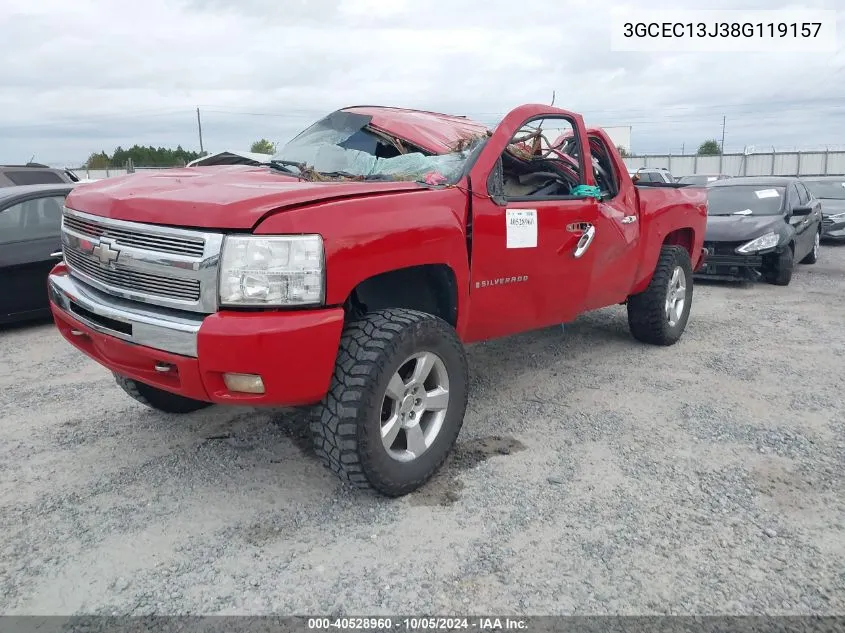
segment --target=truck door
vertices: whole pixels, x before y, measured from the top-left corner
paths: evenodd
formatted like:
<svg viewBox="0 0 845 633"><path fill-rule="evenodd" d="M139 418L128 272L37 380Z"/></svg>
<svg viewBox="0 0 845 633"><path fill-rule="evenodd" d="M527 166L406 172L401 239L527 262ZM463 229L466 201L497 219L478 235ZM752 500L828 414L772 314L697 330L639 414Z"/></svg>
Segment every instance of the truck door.
<svg viewBox="0 0 845 633"><path fill-rule="evenodd" d="M565 116L515 117L525 106L508 115L490 139L484 151L496 153L487 157L490 169L473 169L472 227L470 307L467 340L481 340L572 321L584 308L596 251L592 244L599 205L597 199L570 195L573 183L583 183L581 158L564 162L563 157L548 153L548 143L535 144L535 139L524 139L535 132L538 124L552 128L583 126L582 121Z"/></svg>
<svg viewBox="0 0 845 633"><path fill-rule="evenodd" d="M591 130L588 134L596 177L596 183L603 196L594 222L595 228L594 248L598 254L591 269L591 281L584 310L596 309L622 302L626 299L632 287L638 267L640 232L639 206L635 188L630 178L620 176L627 173L625 166L602 135Z"/></svg>

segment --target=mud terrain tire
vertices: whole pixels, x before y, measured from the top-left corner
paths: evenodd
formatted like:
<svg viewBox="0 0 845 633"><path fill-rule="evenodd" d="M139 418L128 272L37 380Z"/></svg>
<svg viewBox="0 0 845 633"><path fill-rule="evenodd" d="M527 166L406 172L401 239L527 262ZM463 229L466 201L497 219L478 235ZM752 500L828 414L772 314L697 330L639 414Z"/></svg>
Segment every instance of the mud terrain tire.
<svg viewBox="0 0 845 633"><path fill-rule="evenodd" d="M672 245L667 245L662 247L653 276L648 286L643 292L629 297L627 304L628 321L630 330L635 339L645 343L667 346L676 343L680 338L688 321L693 295L693 275L689 254L684 247ZM683 299L683 303L679 304L678 299ZM670 316L670 301L672 310Z"/></svg>
<svg viewBox="0 0 845 633"><path fill-rule="evenodd" d="M448 323L430 314L409 309L385 309L371 312L346 324L342 335L334 374L326 397L310 411L310 426L316 454L322 463L343 481L357 488L370 490L392 497L405 495L421 487L440 467L453 447L462 426L467 403L468 367L464 348L455 331Z"/></svg>

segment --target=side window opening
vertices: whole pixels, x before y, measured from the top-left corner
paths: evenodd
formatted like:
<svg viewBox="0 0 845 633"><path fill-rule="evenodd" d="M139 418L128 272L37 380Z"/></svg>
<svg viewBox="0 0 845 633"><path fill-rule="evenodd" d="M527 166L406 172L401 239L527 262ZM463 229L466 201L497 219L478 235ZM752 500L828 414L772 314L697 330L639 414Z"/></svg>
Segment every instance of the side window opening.
<svg viewBox="0 0 845 633"><path fill-rule="evenodd" d="M804 204L810 204L814 198L811 193L803 183L799 183L799 188L803 195L805 199Z"/></svg>
<svg viewBox="0 0 845 633"><path fill-rule="evenodd" d="M591 152L593 159L594 176L601 193L609 198L615 197L619 191L619 180L614 168L610 153L604 141L599 136L590 136L589 139Z"/></svg>
<svg viewBox="0 0 845 633"><path fill-rule="evenodd" d="M787 212L791 213L791 210L796 206L800 205L800 196L797 185L792 185L787 188L788 196L786 202L787 208Z"/></svg>
<svg viewBox="0 0 845 633"><path fill-rule="evenodd" d="M60 234L61 216L61 208L64 202L64 196L52 196L43 198L28 200L11 206L0 212L0 244L6 244L54 237L58 238Z"/></svg>
<svg viewBox="0 0 845 633"><path fill-rule="evenodd" d="M501 176L501 191L506 199L523 198L553 198L570 196L574 188L583 182L581 175L581 163L573 126L569 120L561 118L545 118L527 122L517 131L501 156L501 172L497 166L493 173L497 181ZM499 190L498 183L493 183L492 191Z"/></svg>

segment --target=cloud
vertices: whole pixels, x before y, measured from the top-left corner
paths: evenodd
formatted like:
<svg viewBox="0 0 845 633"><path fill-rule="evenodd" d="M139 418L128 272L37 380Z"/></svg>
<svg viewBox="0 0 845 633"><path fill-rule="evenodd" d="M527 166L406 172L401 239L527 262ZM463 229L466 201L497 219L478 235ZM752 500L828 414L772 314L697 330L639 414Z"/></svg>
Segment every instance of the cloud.
<svg viewBox="0 0 845 633"><path fill-rule="evenodd" d="M245 148L260 136L283 142L318 117L345 104L375 103L438 110L467 115L493 125L509 109L524 102L549 102L554 89L557 105L579 111L593 124L632 124L634 149L640 152L688 149L721 133L722 115L727 116L726 148L775 145L781 147L835 144L845 137L845 97L841 80L845 57L841 45L838 53L680 54L627 53L610 51L609 14L614 3L602 0L570 2L483 0L413 2L409 0L149 0L135 4L105 0L7 0L0 21L0 58L6 60L0 68L0 163L35 159L56 164L81 164L91 152L138 143L199 149L195 108L201 108L205 149ZM743 2L745 8L770 8L770 1ZM807 7L835 8L834 0L807 3ZM692 0L682 0L666 6L699 8ZM717 8L732 8L728 0L710 4Z"/></svg>

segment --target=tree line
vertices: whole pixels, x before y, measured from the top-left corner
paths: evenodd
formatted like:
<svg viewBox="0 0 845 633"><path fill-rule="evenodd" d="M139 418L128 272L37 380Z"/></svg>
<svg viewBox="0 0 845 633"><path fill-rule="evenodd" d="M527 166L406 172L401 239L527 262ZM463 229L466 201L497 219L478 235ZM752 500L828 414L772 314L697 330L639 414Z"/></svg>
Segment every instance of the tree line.
<svg viewBox="0 0 845 633"><path fill-rule="evenodd" d="M202 155L197 152L183 149L181 145L174 149L161 147L141 146L136 144L126 150L119 146L110 155L104 151L91 154L85 164L88 169L126 168L130 160L134 166L147 167L174 167L183 166Z"/></svg>
<svg viewBox="0 0 845 633"><path fill-rule="evenodd" d="M170 148L149 146L143 146L136 144L126 150L119 146L110 154L105 151L92 153L88 158L84 166L90 169L125 169L131 160L132 165L139 167L181 167L196 159L208 154L208 152L197 152L185 149L180 145L174 149ZM250 151L256 153L275 154L277 145L263 138L251 144Z"/></svg>

